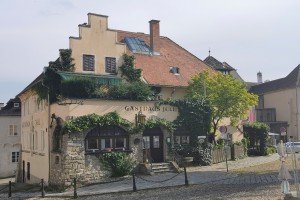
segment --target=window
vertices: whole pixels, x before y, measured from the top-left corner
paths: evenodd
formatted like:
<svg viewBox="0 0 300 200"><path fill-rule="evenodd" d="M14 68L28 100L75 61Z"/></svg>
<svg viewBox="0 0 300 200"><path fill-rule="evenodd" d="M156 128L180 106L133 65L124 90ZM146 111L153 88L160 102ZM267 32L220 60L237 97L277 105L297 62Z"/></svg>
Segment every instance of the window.
<svg viewBox="0 0 300 200"><path fill-rule="evenodd" d="M18 134L17 125L9 125L9 135L12 136L17 136Z"/></svg>
<svg viewBox="0 0 300 200"><path fill-rule="evenodd" d="M101 139L101 150L108 148L113 148L112 143L112 138L104 138L106 139Z"/></svg>
<svg viewBox="0 0 300 200"><path fill-rule="evenodd" d="M14 108L19 108L19 103L14 103Z"/></svg>
<svg viewBox="0 0 300 200"><path fill-rule="evenodd" d="M105 72L108 73L116 73L116 58L110 57L106 57L105 60Z"/></svg>
<svg viewBox="0 0 300 200"><path fill-rule="evenodd" d="M38 148L38 133L36 130L33 137L34 150L37 150Z"/></svg>
<svg viewBox="0 0 300 200"><path fill-rule="evenodd" d="M19 161L19 152L12 152L12 162L15 163Z"/></svg>
<svg viewBox="0 0 300 200"><path fill-rule="evenodd" d="M153 136L153 148L160 148L159 137L160 136Z"/></svg>
<svg viewBox="0 0 300 200"><path fill-rule="evenodd" d="M86 71L94 71L95 61L95 56L93 55L83 55L83 70Z"/></svg>
<svg viewBox="0 0 300 200"><path fill-rule="evenodd" d="M85 141L87 151L103 150L107 149L120 150L124 150L128 149L129 143L128 145L129 139L129 135L126 131L121 128L117 126L106 126L102 127L98 126L89 132L86 137L86 143Z"/></svg>
<svg viewBox="0 0 300 200"><path fill-rule="evenodd" d="M189 136L175 136L174 144L179 144L177 145L184 144L189 144L190 143L190 139Z"/></svg>
<svg viewBox="0 0 300 200"><path fill-rule="evenodd" d="M35 112L37 112L39 108L38 101L38 97L36 95L34 100L35 102Z"/></svg>
<svg viewBox="0 0 300 200"><path fill-rule="evenodd" d="M98 149L98 140L94 138L91 138L87 140L87 147L89 150Z"/></svg>
<svg viewBox="0 0 300 200"><path fill-rule="evenodd" d="M44 151L45 149L45 131L42 130L41 133L41 151Z"/></svg>
<svg viewBox="0 0 300 200"><path fill-rule="evenodd" d="M143 149L149 149L150 147L150 136L143 136Z"/></svg>
<svg viewBox="0 0 300 200"><path fill-rule="evenodd" d="M179 75L180 74L180 70L179 67L170 67L170 72L174 74L175 75Z"/></svg>

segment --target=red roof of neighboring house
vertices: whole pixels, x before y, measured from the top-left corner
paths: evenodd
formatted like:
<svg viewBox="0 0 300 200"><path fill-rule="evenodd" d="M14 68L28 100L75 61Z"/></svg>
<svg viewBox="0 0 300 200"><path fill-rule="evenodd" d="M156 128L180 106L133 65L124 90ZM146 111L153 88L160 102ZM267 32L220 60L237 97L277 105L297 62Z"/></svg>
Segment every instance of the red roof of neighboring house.
<svg viewBox="0 0 300 200"><path fill-rule="evenodd" d="M214 71L211 67L206 64L201 60L168 38L160 36L160 55L152 55L136 53L131 52L127 45L127 55L134 55L135 59L135 67L141 69L142 69L142 76L146 82L150 85L173 86L182 87L187 86L192 76L197 74L203 70L208 69ZM139 38L143 39L148 46L150 46L150 36L149 34L121 31L117 31L118 38L118 42L124 42L124 37L130 37ZM170 72L172 67L179 67L179 75L176 75Z"/></svg>

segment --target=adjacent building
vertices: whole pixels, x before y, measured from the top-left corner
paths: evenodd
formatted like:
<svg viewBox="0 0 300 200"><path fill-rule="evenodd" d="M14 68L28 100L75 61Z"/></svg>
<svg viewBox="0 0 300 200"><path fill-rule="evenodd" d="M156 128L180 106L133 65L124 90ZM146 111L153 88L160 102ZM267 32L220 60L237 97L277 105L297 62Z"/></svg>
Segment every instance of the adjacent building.
<svg viewBox="0 0 300 200"><path fill-rule="evenodd" d="M259 95L259 100L258 104L256 108L256 121L265 123L269 124L272 132L281 134L282 138L287 139L292 135L296 141L300 139L300 131L299 110L300 106L299 91L300 93L299 81L300 79L299 74L300 64L292 71L286 77L279 79L262 83L251 87L250 92L254 93Z"/></svg>
<svg viewBox="0 0 300 200"><path fill-rule="evenodd" d="M5 106L0 109L0 160L1 158L0 167L0 178L13 176L16 175L17 169L19 163L21 152L20 154L21 148L21 109L20 100L17 98L13 99L10 99Z"/></svg>

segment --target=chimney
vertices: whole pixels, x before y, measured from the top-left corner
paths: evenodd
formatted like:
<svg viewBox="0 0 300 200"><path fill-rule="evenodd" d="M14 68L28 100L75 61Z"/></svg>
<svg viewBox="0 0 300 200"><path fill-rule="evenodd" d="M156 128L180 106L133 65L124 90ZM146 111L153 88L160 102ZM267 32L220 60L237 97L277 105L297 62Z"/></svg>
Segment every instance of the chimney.
<svg viewBox="0 0 300 200"><path fill-rule="evenodd" d="M257 81L259 84L263 83L262 77L262 73L260 72L258 72L257 75Z"/></svg>
<svg viewBox="0 0 300 200"><path fill-rule="evenodd" d="M152 51L153 55L160 55L160 38L159 21L157 20L151 20L150 22L149 20L150 28L150 47Z"/></svg>

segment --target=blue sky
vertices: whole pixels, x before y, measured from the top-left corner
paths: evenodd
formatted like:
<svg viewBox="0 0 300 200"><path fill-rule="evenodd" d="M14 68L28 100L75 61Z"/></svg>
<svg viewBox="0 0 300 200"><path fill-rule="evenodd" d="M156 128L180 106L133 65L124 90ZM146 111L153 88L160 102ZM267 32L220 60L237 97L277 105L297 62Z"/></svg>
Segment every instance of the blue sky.
<svg viewBox="0 0 300 200"><path fill-rule="evenodd" d="M21 91L43 71L43 67L48 65L48 61L54 61L58 56L58 50L69 47L69 36L78 36L78 25L87 21L87 12L95 13L109 16L108 21L109 28L137 32L149 33L149 20L154 19L160 20L160 27L161 35L168 37L198 57L203 60L208 56L208 50L211 49L211 55L220 61L225 61L235 68L245 81L257 82L256 75L259 70L263 73L263 80L272 80L284 77L294 69L300 62L300 30L299 26L300 14L298 10L300 6L300 1L292 0L202 0L160 0L144 1L130 0L126 1L112 0L1 0L0 13L0 102L6 103L10 98L14 98Z"/></svg>

